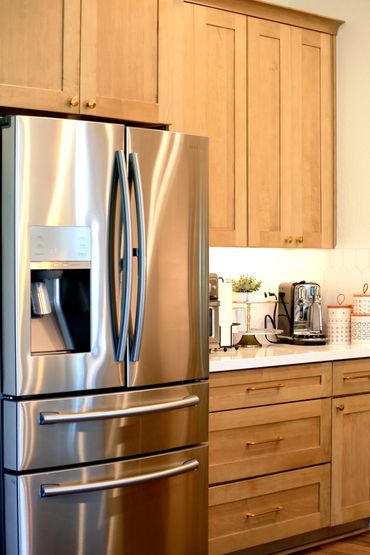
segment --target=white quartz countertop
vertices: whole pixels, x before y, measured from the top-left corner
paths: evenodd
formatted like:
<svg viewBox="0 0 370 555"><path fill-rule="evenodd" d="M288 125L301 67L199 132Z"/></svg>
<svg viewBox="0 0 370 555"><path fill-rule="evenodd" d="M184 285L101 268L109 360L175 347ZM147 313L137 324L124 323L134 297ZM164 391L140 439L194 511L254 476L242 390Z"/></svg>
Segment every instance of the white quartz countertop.
<svg viewBox="0 0 370 555"><path fill-rule="evenodd" d="M334 345L308 346L280 344L276 345L269 345L258 348L239 348L238 350L232 349L226 352L222 351L214 352L210 354L210 372L257 368L275 366L339 360L370 357L370 343L358 345Z"/></svg>

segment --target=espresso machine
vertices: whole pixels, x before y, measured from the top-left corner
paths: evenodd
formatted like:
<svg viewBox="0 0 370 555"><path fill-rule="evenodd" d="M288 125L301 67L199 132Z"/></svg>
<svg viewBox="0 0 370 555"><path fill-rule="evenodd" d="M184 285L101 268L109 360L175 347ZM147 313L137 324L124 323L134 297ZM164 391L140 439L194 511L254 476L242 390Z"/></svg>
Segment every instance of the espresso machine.
<svg viewBox="0 0 370 555"><path fill-rule="evenodd" d="M281 342L302 345L322 345L326 343L326 337L323 332L322 313L320 287L318 283L301 281L292 283L280 283L279 288L278 319L278 329L284 330L278 337Z"/></svg>

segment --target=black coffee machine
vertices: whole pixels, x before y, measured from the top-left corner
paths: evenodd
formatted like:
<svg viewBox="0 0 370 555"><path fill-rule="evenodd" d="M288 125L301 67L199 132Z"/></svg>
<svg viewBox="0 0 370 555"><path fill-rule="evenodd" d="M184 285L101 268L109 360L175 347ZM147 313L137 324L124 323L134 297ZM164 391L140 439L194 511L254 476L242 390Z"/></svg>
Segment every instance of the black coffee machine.
<svg viewBox="0 0 370 555"><path fill-rule="evenodd" d="M278 337L280 342L303 345L321 345L326 344L326 337L323 332L321 301L320 286L314 282L309 282L301 281L292 283L281 283L279 287L278 320L278 328L284 331Z"/></svg>

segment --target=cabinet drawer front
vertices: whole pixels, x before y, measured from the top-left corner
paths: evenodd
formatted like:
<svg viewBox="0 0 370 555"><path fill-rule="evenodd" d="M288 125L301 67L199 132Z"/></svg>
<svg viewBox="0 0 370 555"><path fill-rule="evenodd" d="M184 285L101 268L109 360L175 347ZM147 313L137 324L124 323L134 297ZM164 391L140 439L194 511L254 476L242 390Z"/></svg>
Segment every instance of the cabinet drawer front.
<svg viewBox="0 0 370 555"><path fill-rule="evenodd" d="M329 461L330 457L330 399L318 400L222 412L210 414L209 454L210 460L210 484L223 482L316 464Z"/></svg>
<svg viewBox="0 0 370 555"><path fill-rule="evenodd" d="M310 364L295 365L261 369L214 373L210 375L210 412L216 411L255 406L315 398L319 398L331 395L331 362Z"/></svg>
<svg viewBox="0 0 370 555"><path fill-rule="evenodd" d="M214 555L227 553L306 532L329 525L329 508L330 464L295 471L209 488L209 554Z"/></svg>
<svg viewBox="0 0 370 555"><path fill-rule="evenodd" d="M334 362L333 365L333 395L343 395L366 392L370 392L370 358L364 359L350 360Z"/></svg>

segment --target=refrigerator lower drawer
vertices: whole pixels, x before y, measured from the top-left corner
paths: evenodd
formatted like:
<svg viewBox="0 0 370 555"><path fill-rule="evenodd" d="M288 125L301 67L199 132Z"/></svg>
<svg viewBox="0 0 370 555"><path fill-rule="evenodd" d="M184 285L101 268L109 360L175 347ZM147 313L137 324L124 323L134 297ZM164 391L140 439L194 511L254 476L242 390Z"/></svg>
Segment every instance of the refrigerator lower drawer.
<svg viewBox="0 0 370 555"><path fill-rule="evenodd" d="M204 383L127 392L25 401L4 401L4 467L9 470L20 471L64 466L159 452L206 442L208 437L208 383Z"/></svg>
<svg viewBox="0 0 370 555"><path fill-rule="evenodd" d="M25 475L5 475L5 526L7 555L139 555L204 555L207 551L207 496L208 492L207 469L207 446L200 446L191 449L165 454L119 462L54 472L36 473Z"/></svg>

